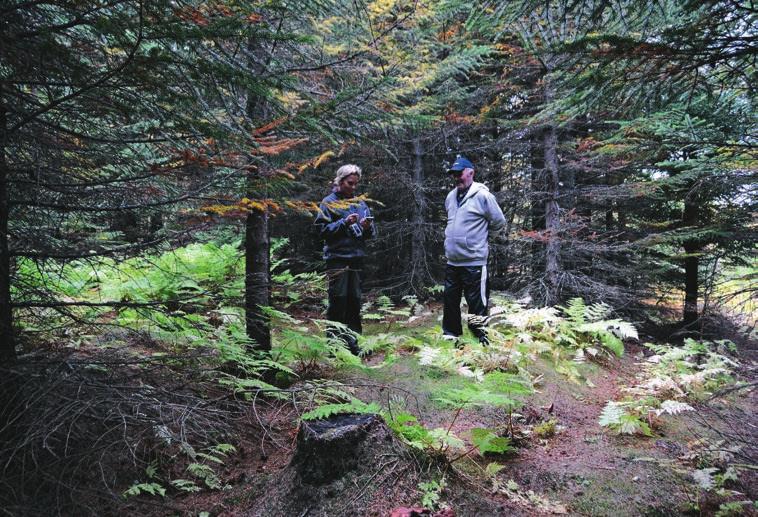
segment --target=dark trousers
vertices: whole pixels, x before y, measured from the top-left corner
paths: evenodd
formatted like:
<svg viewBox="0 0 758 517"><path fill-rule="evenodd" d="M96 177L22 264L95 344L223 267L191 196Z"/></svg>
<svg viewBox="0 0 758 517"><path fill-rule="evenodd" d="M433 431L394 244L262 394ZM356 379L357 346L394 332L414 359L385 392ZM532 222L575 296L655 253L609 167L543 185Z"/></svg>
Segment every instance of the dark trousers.
<svg viewBox="0 0 758 517"><path fill-rule="evenodd" d="M464 295L468 305L469 314L473 314L486 317L487 313L488 284L486 266L455 266L447 264L446 269L444 292L443 333L447 335L458 336L462 334L460 303L461 295ZM486 340L486 330L483 324L473 324L469 321L469 328L474 335L481 340Z"/></svg>
<svg viewBox="0 0 758 517"><path fill-rule="evenodd" d="M360 334L362 330L360 313L361 305L361 290L363 271L363 259L358 257L353 259L330 259L326 261L328 282L328 302L327 319L345 324L351 330ZM329 336L342 338L355 353L357 345L354 338L350 336L344 336L335 329L330 329Z"/></svg>

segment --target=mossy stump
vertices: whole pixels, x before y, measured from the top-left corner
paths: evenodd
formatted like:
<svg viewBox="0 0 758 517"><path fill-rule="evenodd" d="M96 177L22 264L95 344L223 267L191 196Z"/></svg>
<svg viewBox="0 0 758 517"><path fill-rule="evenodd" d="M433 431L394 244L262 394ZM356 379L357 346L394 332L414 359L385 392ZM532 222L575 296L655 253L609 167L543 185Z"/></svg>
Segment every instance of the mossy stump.
<svg viewBox="0 0 758 517"><path fill-rule="evenodd" d="M322 485L340 478L356 469L365 453L366 441L375 442L375 445L392 440L391 432L387 428L380 417L372 415L341 414L327 419L314 421L302 421L297 440L297 449L291 463L304 483L315 485Z"/></svg>

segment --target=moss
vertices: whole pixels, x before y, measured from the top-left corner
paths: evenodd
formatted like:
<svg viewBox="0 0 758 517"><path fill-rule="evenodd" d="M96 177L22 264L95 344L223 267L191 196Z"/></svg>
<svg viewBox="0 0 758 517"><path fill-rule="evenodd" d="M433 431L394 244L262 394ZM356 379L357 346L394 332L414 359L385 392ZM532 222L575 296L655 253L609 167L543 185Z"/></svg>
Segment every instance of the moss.
<svg viewBox="0 0 758 517"><path fill-rule="evenodd" d="M669 515L676 514L684 501L683 496L671 487L682 486L683 481L674 471L652 465L629 465L629 468L585 478L580 484L582 493L570 503L571 509L577 513L593 516L606 516Z"/></svg>
<svg viewBox="0 0 758 517"><path fill-rule="evenodd" d="M553 419L550 419L534 426L533 431L535 435L541 438L546 438L553 437L556 433L557 420Z"/></svg>

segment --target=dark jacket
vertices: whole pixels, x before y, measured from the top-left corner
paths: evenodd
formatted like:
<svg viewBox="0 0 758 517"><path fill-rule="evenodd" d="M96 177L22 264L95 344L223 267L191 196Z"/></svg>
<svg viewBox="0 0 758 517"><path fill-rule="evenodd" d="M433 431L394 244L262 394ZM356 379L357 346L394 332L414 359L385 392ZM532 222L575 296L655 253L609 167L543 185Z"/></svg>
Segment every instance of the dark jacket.
<svg viewBox="0 0 758 517"><path fill-rule="evenodd" d="M347 203L344 196L338 192L333 192L322 200L315 222L319 229L321 238L325 240L324 255L325 260L340 258L345 259L365 257L365 240L376 235L376 228L373 221L369 228L363 231L361 237L356 237L349 229L345 220L351 213L357 213L359 220L371 215L368 206L362 201L355 201Z"/></svg>

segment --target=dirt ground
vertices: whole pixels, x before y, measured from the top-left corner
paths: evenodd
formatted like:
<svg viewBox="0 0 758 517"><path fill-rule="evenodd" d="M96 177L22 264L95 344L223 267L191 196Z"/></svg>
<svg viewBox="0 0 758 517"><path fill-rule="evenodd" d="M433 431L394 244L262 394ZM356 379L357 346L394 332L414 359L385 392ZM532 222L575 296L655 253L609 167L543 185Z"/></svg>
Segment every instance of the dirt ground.
<svg viewBox="0 0 758 517"><path fill-rule="evenodd" d="M228 490L190 495L176 500L170 513L236 516L280 515L390 515L395 508L419 506L422 494L418 484L445 475L446 485L439 500L456 516L503 515L542 515L559 514L604 516L669 515L713 515L718 508L693 482L690 466L684 460L698 437L720 438L701 417L671 416L654 429L654 437L617 436L600 428L598 418L607 401L618 397L620 388L634 379L643 348L628 342L624 356L601 365L586 364L582 373L592 382L587 386L569 382L545 364L537 364L537 373L544 375L536 393L524 401L516 427L523 430L550 419L557 421L557 433L550 437L524 436L515 442L518 450L512 454L483 458L475 452L451 465L425 455L397 453L403 446L395 438L385 451L381 446L367 454L353 474L319 487L306 486L294 473L292 463L297 432L295 415L283 406L259 407L256 418L267 422L267 433L251 432L240 448L240 453L224 474ZM437 404L433 398L434 388L453 379L422 369L410 351L388 367L371 370L353 370L328 372L337 380L356 387L355 395L365 401L403 400L428 428L446 427L468 442L467 430L473 427L502 427L507 417L501 409L465 409L458 414ZM750 419L744 424L756 428L754 396L738 401L726 412L739 410ZM505 466L493 481L482 475L482 467L493 460ZM755 500L757 486L733 485L732 488ZM365 359L365 364L381 363L381 356ZM747 359L749 375L756 373L751 359ZM435 313L426 319L434 324ZM298 504L282 503L294 499Z"/></svg>

